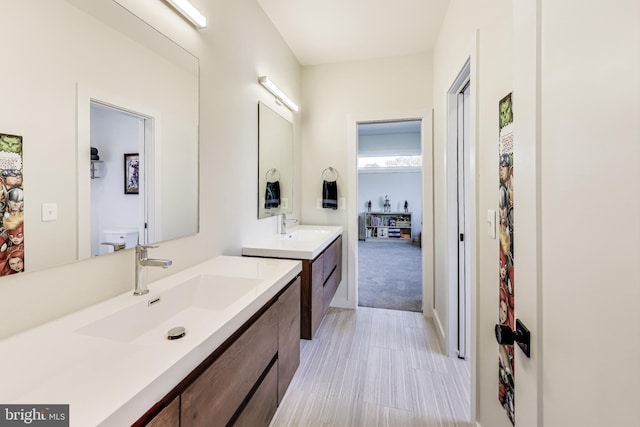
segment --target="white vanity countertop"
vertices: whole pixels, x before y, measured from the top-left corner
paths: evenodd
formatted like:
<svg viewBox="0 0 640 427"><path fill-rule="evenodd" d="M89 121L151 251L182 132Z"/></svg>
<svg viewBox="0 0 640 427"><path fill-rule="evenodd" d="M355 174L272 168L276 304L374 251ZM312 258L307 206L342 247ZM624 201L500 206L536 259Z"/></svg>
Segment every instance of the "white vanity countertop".
<svg viewBox="0 0 640 427"><path fill-rule="evenodd" d="M172 389L267 302L301 272L300 261L221 256L150 284L148 295L136 296L129 292L35 328L0 341L0 404L70 404L70 426L121 426L133 423ZM144 306L143 310L170 308L175 294L186 283L195 283L205 277L205 299L201 290L193 294L190 302L173 318L163 318L161 323L144 325L144 319L140 319L142 323L122 328L122 334L104 328L104 319L115 313L133 313L139 318L139 307ZM185 337L171 341L166 339L166 333L174 321L188 330ZM164 300L147 308L147 303L161 296ZM132 332L140 329L141 335Z"/></svg>
<svg viewBox="0 0 640 427"><path fill-rule="evenodd" d="M299 259L307 259L311 260L315 258L339 236L343 231L343 226L300 225L298 226L289 228L288 233L274 235L267 239L242 246L242 254L249 256L257 256L278 258Z"/></svg>

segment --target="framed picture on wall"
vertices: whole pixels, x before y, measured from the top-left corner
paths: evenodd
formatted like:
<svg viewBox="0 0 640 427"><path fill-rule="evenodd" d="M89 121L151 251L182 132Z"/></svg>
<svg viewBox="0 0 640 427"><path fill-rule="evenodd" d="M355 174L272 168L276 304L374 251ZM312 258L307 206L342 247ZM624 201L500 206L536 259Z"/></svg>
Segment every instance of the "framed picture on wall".
<svg viewBox="0 0 640 427"><path fill-rule="evenodd" d="M139 153L124 153L124 194L139 194Z"/></svg>

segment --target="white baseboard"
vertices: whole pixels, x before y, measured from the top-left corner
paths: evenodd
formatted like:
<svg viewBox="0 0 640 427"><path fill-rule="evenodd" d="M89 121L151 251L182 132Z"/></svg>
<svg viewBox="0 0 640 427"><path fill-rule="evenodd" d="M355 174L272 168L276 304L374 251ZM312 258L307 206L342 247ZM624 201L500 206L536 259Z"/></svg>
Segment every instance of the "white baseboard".
<svg viewBox="0 0 640 427"><path fill-rule="evenodd" d="M330 308L331 307L350 309L355 309L353 302L347 299L341 298L334 298L330 304Z"/></svg>
<svg viewBox="0 0 640 427"><path fill-rule="evenodd" d="M476 426L477 427L481 427L480 423L477 421L475 422Z"/></svg>

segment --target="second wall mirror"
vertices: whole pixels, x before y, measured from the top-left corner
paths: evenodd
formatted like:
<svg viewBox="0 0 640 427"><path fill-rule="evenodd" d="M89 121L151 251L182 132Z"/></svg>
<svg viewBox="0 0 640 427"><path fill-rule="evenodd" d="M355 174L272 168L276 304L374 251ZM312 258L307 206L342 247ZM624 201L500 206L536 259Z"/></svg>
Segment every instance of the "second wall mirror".
<svg viewBox="0 0 640 427"><path fill-rule="evenodd" d="M284 118L261 102L258 102L258 143L259 149L258 164L258 218L262 218L292 212L293 202L293 125Z"/></svg>

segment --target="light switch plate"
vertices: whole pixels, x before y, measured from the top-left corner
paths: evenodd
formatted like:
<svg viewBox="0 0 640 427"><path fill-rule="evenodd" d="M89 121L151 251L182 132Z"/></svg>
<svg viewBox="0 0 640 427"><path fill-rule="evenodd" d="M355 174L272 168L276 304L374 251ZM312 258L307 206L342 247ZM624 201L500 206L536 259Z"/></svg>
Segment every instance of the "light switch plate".
<svg viewBox="0 0 640 427"><path fill-rule="evenodd" d="M488 235L491 239L495 239L496 237L496 211L494 210L488 210L487 213L487 229Z"/></svg>
<svg viewBox="0 0 640 427"><path fill-rule="evenodd" d="M339 197L338 200L338 210L342 210L346 209L346 199L343 197ZM316 201L316 208L319 209L323 209L322 206L322 198L317 198Z"/></svg>
<svg viewBox="0 0 640 427"><path fill-rule="evenodd" d="M56 221L58 216L58 211L56 203L43 203L42 206L41 218L42 222L47 222Z"/></svg>

